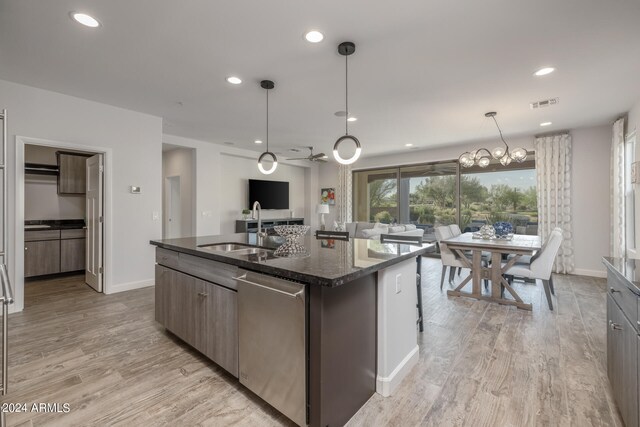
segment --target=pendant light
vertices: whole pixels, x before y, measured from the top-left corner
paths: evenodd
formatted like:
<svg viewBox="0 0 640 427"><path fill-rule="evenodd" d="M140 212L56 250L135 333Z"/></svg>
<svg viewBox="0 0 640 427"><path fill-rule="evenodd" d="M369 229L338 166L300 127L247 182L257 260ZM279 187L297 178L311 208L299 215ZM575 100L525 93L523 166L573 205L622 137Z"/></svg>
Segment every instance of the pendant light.
<svg viewBox="0 0 640 427"><path fill-rule="evenodd" d="M355 52L355 44L351 42L343 42L338 47L339 54L345 56L345 135L339 138L334 144L333 151L334 158L340 163L346 165L354 163L359 157L361 153L361 145L359 141L355 136L349 135L348 128L349 111L348 106L348 56ZM339 155L338 148L341 143L349 140L353 142L356 147L354 155L350 158L344 159Z"/></svg>
<svg viewBox="0 0 640 427"><path fill-rule="evenodd" d="M464 168L469 168L475 165L485 169L491 162L491 158L498 160L503 166L507 166L513 161L520 163L526 160L527 156L527 151L522 148L516 148L512 152L503 137L501 129L495 117L498 114L495 112L487 112L484 117L492 118L495 123L500 135L500 138L504 145L504 147L501 146L497 147L490 151L484 147L474 151L463 153L459 158L460 165Z"/></svg>
<svg viewBox="0 0 640 427"><path fill-rule="evenodd" d="M272 173L276 170L278 163L277 158L275 154L269 151L269 90L273 89L275 86L274 82L269 80L263 80L259 83L261 87L266 90L266 151L261 154L258 159L258 168L260 172L267 175ZM267 157L271 157L272 161L273 161L272 166L269 170L265 169L263 165L263 161Z"/></svg>

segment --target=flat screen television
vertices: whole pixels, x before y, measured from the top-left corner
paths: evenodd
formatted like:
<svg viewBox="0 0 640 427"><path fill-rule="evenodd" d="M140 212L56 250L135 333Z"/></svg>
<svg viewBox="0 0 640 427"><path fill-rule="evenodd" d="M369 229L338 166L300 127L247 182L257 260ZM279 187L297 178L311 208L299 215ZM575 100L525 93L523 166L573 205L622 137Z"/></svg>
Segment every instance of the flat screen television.
<svg viewBox="0 0 640 427"><path fill-rule="evenodd" d="M249 208L251 209L255 201L259 202L262 209L289 209L289 183L286 182L249 179Z"/></svg>

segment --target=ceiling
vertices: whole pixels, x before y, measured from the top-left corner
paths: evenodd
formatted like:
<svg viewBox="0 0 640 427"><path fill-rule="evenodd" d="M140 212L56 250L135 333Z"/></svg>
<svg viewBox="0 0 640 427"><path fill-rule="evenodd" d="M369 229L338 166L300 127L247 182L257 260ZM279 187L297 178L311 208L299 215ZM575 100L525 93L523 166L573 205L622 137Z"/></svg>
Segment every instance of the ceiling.
<svg viewBox="0 0 640 427"><path fill-rule="evenodd" d="M363 156L407 150L405 143L422 148L496 137L495 125L483 114L493 109L507 137L602 124L629 110L640 97L640 2L636 0L531 0L526 2L509 0L463 1L406 0L401 2L358 0L293 1L289 0L193 0L181 3L174 0L55 0L0 0L0 78L164 117L164 133L263 151L253 140L265 138L265 94L258 84L261 79L273 79L277 85L270 93L270 142L274 152L297 146L315 145L316 152L329 152L336 138L344 134L344 120L333 115L344 108L344 58L337 53L337 44L348 39L356 43L356 52L349 59L351 113L358 118L349 128L363 143ZM93 30L71 21L70 11L82 11L96 17L103 25ZM531 111L529 102L559 96L559 105ZM325 40L317 45L304 41L303 34L313 28L325 33ZM533 77L533 72L543 66L556 66L556 72L544 77ZM244 81L235 87L224 80L234 74ZM552 127L539 128L543 121L553 121Z"/></svg>

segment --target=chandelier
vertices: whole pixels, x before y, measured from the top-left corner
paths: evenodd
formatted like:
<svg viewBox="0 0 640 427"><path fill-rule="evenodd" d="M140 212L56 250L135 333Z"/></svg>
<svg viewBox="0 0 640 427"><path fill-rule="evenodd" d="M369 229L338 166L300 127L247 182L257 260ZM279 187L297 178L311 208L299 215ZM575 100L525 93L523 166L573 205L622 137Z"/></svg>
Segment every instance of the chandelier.
<svg viewBox="0 0 640 427"><path fill-rule="evenodd" d="M503 166L507 166L513 161L520 163L526 160L527 156L527 150L522 148L517 148L510 152L509 147L503 137L502 131L495 117L498 114L495 112L488 112L484 115L493 119L499 132L501 140L505 146L496 147L491 151L485 148L481 148L477 150L463 153L459 158L460 165L464 168L469 168L475 165L485 169L491 162L491 158L498 160Z"/></svg>

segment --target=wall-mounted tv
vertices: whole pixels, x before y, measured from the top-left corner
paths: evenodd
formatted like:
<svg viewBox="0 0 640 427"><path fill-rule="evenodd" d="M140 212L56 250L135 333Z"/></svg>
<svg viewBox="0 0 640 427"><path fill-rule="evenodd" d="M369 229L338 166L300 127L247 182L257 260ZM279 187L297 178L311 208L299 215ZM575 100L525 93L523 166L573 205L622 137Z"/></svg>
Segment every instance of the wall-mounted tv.
<svg viewBox="0 0 640 427"><path fill-rule="evenodd" d="M254 202L258 201L262 209L289 209L289 182L275 181L259 180L249 179L249 208L252 208Z"/></svg>

